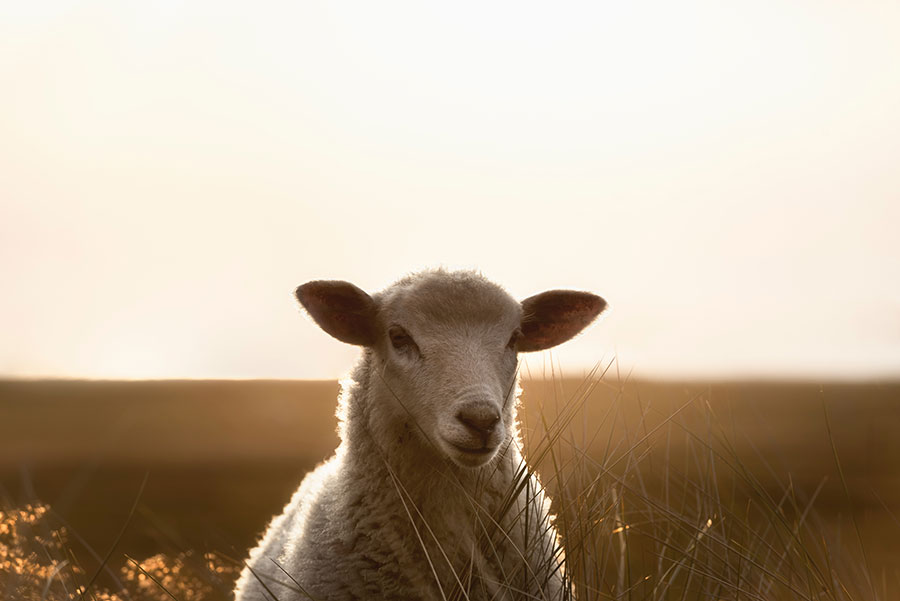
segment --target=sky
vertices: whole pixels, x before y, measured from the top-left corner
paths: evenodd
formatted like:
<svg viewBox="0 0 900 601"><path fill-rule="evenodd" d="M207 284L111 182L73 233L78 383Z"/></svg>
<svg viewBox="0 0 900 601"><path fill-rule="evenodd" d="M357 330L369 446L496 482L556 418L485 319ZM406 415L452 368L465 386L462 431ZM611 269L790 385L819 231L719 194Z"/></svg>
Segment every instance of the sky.
<svg viewBox="0 0 900 601"><path fill-rule="evenodd" d="M310 279L345 279L374 292L409 272L435 266L478 269L521 299L551 287L592 290L610 301L610 309L592 329L552 353L527 357L533 371L553 361L572 374L614 359L622 371L650 377L884 378L900 374L900 4L891 1L467 2L15 2L0 1L0 377L177 378L334 378L347 371L359 351L329 338L298 310L291 291Z"/></svg>

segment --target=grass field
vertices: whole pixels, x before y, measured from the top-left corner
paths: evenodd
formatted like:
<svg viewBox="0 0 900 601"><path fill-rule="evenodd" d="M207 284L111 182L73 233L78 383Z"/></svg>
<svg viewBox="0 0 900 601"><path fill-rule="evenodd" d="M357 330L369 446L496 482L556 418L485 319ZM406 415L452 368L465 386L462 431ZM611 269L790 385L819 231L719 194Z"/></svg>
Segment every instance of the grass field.
<svg viewBox="0 0 900 601"><path fill-rule="evenodd" d="M601 598L681 598L658 584L664 554L634 544L623 563L619 546L639 538L641 524L666 522L664 530L653 530L671 547L679 540L672 523L697 521L692 536L680 549L697 547L707 528L719 529L725 554L738 547L761 564L778 557L778 549L760 550L742 538L767 529L777 534L779 520L812 538L804 543L825 551L822 559L841 584L820 598L899 598L900 586L900 383L689 383L632 381L622 384L608 376L600 380L550 378L525 380L522 417L526 445L553 496L571 509L582 504L585 478L604 483L604 516L621 527L591 533L591 551L602 548L610 552L591 563L596 583ZM275 381L8 381L0 383L0 493L6 511L42 501L52 510L41 519L65 526L84 574L92 574L108 554L111 573L154 555L200 557L206 552L240 560L268 520L284 504L304 473L331 453L336 444L334 412L337 382ZM103 587L116 588L115 580L108 572L97 579Z"/></svg>

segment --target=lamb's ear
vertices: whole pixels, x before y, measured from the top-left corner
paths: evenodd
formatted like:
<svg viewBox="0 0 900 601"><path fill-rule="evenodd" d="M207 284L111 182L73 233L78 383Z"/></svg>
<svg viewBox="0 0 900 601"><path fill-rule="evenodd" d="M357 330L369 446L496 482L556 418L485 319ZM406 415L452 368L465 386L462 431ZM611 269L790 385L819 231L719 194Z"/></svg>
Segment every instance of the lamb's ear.
<svg viewBox="0 0 900 601"><path fill-rule="evenodd" d="M371 346L375 344L377 337L376 321L377 307L376 302L364 291L348 282L342 281L312 281L299 286L295 292L297 299L319 326L330 335L343 342L356 345Z"/></svg>
<svg viewBox="0 0 900 601"><path fill-rule="evenodd" d="M517 350L522 352L537 351L553 347L574 337L595 319L605 308L607 304L603 298L587 292L564 290L552 290L535 295L522 301L523 315L520 328L522 333L516 344Z"/></svg>

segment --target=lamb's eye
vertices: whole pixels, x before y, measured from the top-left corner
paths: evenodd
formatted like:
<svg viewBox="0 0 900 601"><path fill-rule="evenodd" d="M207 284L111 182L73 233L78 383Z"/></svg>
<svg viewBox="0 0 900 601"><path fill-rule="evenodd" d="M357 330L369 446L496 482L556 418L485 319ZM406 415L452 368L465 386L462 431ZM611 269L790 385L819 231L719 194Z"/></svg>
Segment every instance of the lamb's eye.
<svg viewBox="0 0 900 601"><path fill-rule="evenodd" d="M388 333L392 346L399 351L418 350L411 336L401 327L396 325L389 328Z"/></svg>
<svg viewBox="0 0 900 601"><path fill-rule="evenodd" d="M512 334L507 344L507 348L510 349L515 350L516 344L522 333L520 329L516 329Z"/></svg>

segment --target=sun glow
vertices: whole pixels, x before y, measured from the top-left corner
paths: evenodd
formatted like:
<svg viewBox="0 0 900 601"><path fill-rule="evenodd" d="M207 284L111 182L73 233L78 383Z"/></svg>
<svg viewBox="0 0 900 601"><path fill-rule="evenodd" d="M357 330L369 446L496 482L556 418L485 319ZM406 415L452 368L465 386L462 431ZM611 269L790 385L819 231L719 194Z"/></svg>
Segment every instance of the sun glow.
<svg viewBox="0 0 900 601"><path fill-rule="evenodd" d="M900 48L897 3L697 2L585 3L286 3L253 8L241 3L3 3L0 7L0 73L8 91L0 97L0 276L5 284L0 300L0 374L111 377L336 377L356 352L329 341L298 314L290 295L295 285L313 278L342 278L373 290L420 266L475 266L522 298L549 287L593 289L612 303L602 324L560 351L563 364L581 369L615 353L626 367L648 374L872 376L900 373L900 243L897 238L900 140Z"/></svg>

